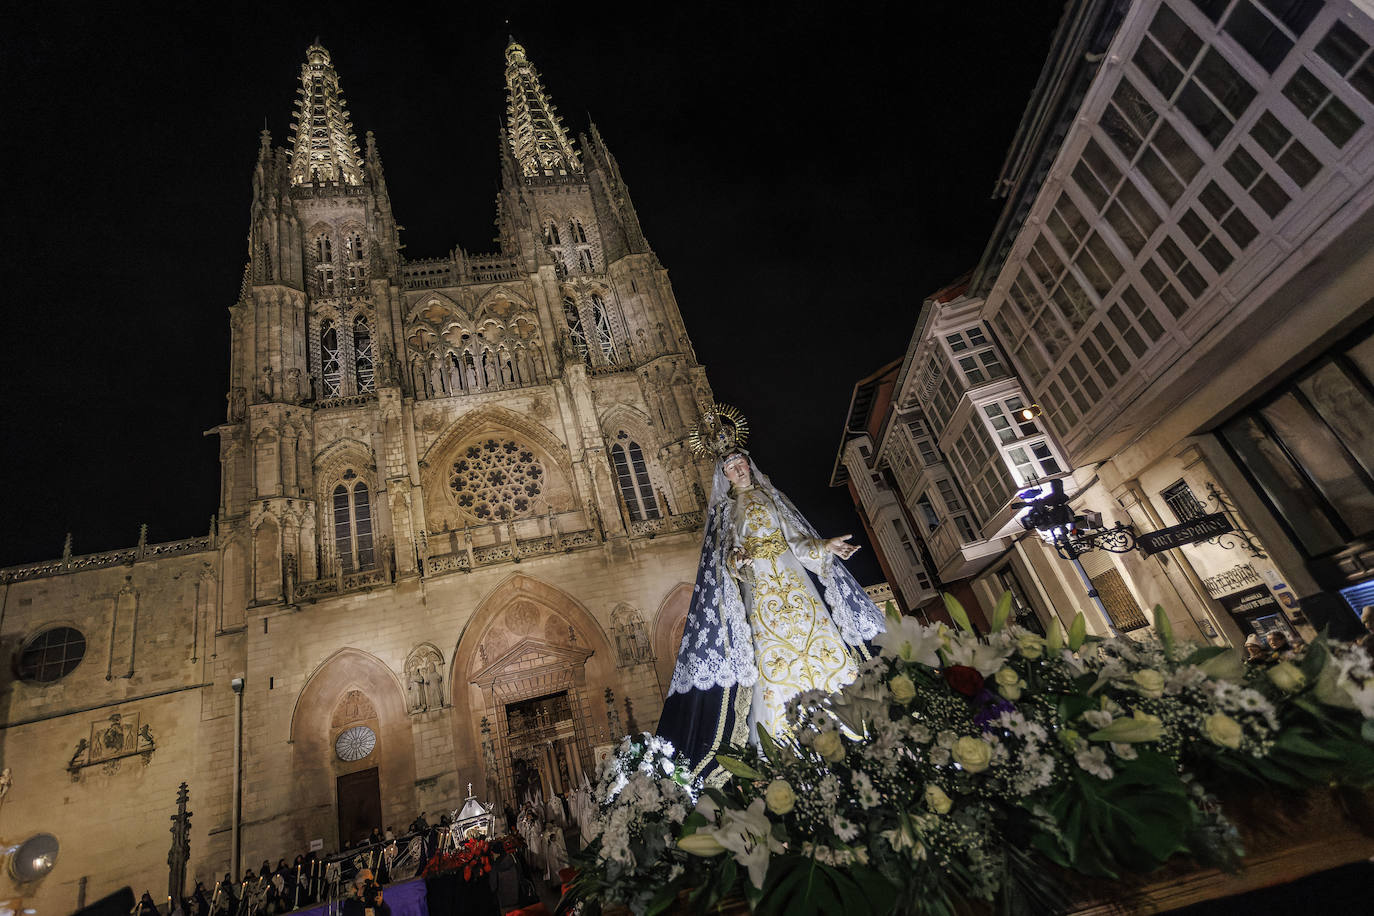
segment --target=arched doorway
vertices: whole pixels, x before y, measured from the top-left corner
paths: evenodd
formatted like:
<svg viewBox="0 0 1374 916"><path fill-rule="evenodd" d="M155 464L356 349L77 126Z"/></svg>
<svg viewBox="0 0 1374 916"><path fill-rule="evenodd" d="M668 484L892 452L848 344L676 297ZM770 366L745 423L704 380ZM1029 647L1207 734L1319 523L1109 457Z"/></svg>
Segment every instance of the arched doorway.
<svg viewBox="0 0 1374 916"><path fill-rule="evenodd" d="M605 714L605 693L616 685L615 657L601 627L589 613L563 591L529 576L515 575L502 584L481 605L461 637L455 654L454 703L472 710L471 717L456 727L468 733L456 736L459 743L471 742L486 778L488 798L497 805L517 804L536 791L544 797L574 789L593 769L594 749L610 740Z"/></svg>
<svg viewBox="0 0 1374 916"><path fill-rule="evenodd" d="M375 656L357 649L345 647L326 659L309 678L297 701L291 722L293 806L300 812L297 841L301 846L311 838L322 837L336 849L358 829L364 836L372 826L404 826L416 816L414 741L404 703L404 693L395 673Z"/></svg>

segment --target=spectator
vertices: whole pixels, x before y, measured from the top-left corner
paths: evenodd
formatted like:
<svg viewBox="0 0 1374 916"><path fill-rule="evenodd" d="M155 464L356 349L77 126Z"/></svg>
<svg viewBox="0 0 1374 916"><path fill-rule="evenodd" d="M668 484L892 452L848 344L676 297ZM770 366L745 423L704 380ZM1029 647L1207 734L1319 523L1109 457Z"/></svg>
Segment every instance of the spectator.
<svg viewBox="0 0 1374 916"><path fill-rule="evenodd" d="M376 881L371 870L363 867L355 876L349 897L343 903L342 916L390 916L391 912L389 905L384 902L382 888Z"/></svg>
<svg viewBox="0 0 1374 916"><path fill-rule="evenodd" d="M1293 656L1294 652L1286 636L1281 630L1273 629L1268 632L1266 638L1272 661L1290 660Z"/></svg>
<svg viewBox="0 0 1374 916"><path fill-rule="evenodd" d="M1360 619L1365 631L1355 640L1357 645L1374 655L1374 605L1362 607Z"/></svg>
<svg viewBox="0 0 1374 916"><path fill-rule="evenodd" d="M1247 665L1260 664L1267 660L1268 654L1264 646L1261 642L1257 634L1251 633L1246 637L1245 644L1246 656L1244 660Z"/></svg>

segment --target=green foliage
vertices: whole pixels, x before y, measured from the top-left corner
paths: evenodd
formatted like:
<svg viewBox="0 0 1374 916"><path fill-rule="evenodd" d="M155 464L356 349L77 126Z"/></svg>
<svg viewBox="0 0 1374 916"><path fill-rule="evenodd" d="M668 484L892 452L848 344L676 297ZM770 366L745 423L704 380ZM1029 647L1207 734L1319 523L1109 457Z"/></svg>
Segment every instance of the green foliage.
<svg viewBox="0 0 1374 916"><path fill-rule="evenodd" d="M994 609L991 630L994 632L1000 631L1005 625L1009 617L1011 608L1012 596L1011 591L1007 590L1002 593Z"/></svg>
<svg viewBox="0 0 1374 916"><path fill-rule="evenodd" d="M955 596L947 592L942 594L945 606L952 621L964 631L970 633L975 632L965 609Z"/></svg>
<svg viewBox="0 0 1374 916"><path fill-rule="evenodd" d="M864 916L890 913L897 902L898 888L875 870L860 865L842 869L821 864L806 855L775 856L771 862L767 879L761 892L750 890L750 901L757 916L829 916L840 913L850 916Z"/></svg>
<svg viewBox="0 0 1374 916"><path fill-rule="evenodd" d="M1173 854L1188 851L1185 839L1192 824L1194 810L1186 789L1176 775L1173 760L1154 752L1142 750L1135 761L1115 761L1116 777L1106 782L1084 771L1075 771L1067 788L1050 802L1048 809L1058 826L1058 835L1044 831L1034 834L1031 845L1056 863L1088 875L1115 878L1125 871L1148 872L1160 866Z"/></svg>
<svg viewBox="0 0 1374 916"><path fill-rule="evenodd" d="M743 778L756 780L764 778L764 774L735 757L731 757L723 754L716 754L716 761L721 767L732 774Z"/></svg>
<svg viewBox="0 0 1374 916"><path fill-rule="evenodd" d="M1086 622L1083 613L1079 611L1073 620L1069 629L1067 646L1072 652L1077 652L1083 644L1086 638Z"/></svg>

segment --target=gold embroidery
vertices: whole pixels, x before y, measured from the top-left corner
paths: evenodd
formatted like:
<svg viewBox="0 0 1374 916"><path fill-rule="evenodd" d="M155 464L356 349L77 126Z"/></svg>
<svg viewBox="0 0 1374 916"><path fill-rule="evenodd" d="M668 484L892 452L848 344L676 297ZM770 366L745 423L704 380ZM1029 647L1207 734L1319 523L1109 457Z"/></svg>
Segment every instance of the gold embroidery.
<svg viewBox="0 0 1374 916"><path fill-rule="evenodd" d="M779 532L775 531L765 537L749 537L744 540L743 548L747 557L751 559L774 559L786 552L788 548L785 540Z"/></svg>

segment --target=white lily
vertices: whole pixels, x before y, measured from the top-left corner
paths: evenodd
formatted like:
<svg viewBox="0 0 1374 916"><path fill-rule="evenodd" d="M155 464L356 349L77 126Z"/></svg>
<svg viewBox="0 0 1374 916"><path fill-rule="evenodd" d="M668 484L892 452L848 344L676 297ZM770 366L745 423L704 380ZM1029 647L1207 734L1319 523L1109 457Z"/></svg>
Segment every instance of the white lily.
<svg viewBox="0 0 1374 916"><path fill-rule="evenodd" d="M991 676L1002 667L1005 661L1014 651L1014 646L1008 644L996 645L981 642L973 638L954 640L945 650L946 659L950 665L962 665L974 668L985 677Z"/></svg>
<svg viewBox="0 0 1374 916"><path fill-rule="evenodd" d="M731 852L738 863L746 867L752 884L758 889L762 889L772 852L782 852L784 846L772 835L770 822L766 814L764 800L756 797L747 810L731 809L724 810L720 827L710 831L720 845Z"/></svg>
<svg viewBox="0 0 1374 916"><path fill-rule="evenodd" d="M940 659L936 651L944 646L944 637L940 625L923 626L915 617L903 616L898 624L889 621L888 629L874 637L873 642L878 646L885 657L897 657L909 662L914 661L932 667L940 667Z"/></svg>

